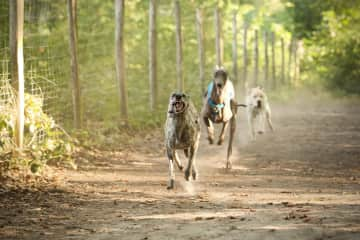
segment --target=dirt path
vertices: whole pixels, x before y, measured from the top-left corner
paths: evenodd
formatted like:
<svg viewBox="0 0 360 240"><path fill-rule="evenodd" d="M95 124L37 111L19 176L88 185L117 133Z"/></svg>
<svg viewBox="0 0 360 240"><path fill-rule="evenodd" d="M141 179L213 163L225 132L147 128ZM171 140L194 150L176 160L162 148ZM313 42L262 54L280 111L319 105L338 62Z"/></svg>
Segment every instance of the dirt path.
<svg viewBox="0 0 360 240"><path fill-rule="evenodd" d="M240 114L238 137L233 157L234 169L228 174L223 168L225 161L225 147L208 146L203 135L198 160L200 179L196 182L188 183L184 181L182 173L177 171L177 185L174 191L166 191L167 171L167 161L163 154L162 143L158 136L150 136L140 141L148 147L141 147L141 153L132 149L110 152L90 151L78 157L79 171L66 171L67 182L65 186L45 191L0 192L0 239L198 239L360 239L360 102L343 102L335 101L330 104L319 103L308 105L293 103L286 106L275 105L273 109L276 132L259 136L256 142L249 142L247 138L247 130L244 113ZM154 153L146 149L156 149Z"/></svg>

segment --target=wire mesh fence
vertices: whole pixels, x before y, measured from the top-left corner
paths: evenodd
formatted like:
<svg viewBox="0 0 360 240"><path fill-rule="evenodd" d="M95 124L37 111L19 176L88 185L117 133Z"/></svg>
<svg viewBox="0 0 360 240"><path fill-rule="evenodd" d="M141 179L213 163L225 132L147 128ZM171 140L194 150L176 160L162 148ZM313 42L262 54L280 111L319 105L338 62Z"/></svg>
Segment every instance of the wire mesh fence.
<svg viewBox="0 0 360 240"><path fill-rule="evenodd" d="M68 106L66 104L70 95L62 95L64 89L68 90L68 82L69 70L67 66L69 59L66 42L62 36L63 41L59 41L59 37L64 33L60 31L66 23L66 2L57 2L45 0L29 0L25 2L24 11L25 15L24 20L24 51L25 91L33 95L40 97L43 101L43 110L52 116L59 122L64 123L67 116L64 106ZM61 51L57 50L64 49Z"/></svg>
<svg viewBox="0 0 360 240"><path fill-rule="evenodd" d="M69 91L68 84L68 58L67 49L64 41L59 41L59 37L62 35L61 30L66 22L66 12L61 9L67 6L65 2L56 2L44 0L26 0L24 3L24 21L23 42L24 64L25 94L25 133L33 132L30 135L26 134L25 143L27 147L31 144L43 144L46 140L48 136L41 126L38 131L32 132L32 123L29 116L36 114L37 109L32 106L40 107L41 110L61 125L66 124L66 105L69 101L60 93ZM0 97L1 129L5 135L1 135L0 150L12 150L7 148L14 146L14 143L4 144L4 139L12 142L12 136L15 132L15 125L17 113L15 96L17 91L12 84L11 76L10 45L10 1L0 1L0 28L1 32L0 37Z"/></svg>
<svg viewBox="0 0 360 240"><path fill-rule="evenodd" d="M9 28L8 30L9 14L8 16L9 9L8 2L2 1L0 3L0 22L4 24L0 24L0 57L1 55L0 62L0 107L4 107L5 105L12 97L10 84L9 65L9 45L8 40Z"/></svg>

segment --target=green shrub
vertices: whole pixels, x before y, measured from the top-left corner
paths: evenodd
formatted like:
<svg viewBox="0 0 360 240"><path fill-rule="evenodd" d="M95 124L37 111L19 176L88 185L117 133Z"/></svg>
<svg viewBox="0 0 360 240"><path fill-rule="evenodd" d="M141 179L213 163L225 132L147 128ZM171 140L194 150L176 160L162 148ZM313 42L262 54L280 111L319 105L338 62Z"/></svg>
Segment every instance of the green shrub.
<svg viewBox="0 0 360 240"><path fill-rule="evenodd" d="M16 107L14 102L9 101L8 103L0 105L0 158L5 159L9 164L9 166L18 166L19 164L27 166L34 173L42 169L43 166L48 163L58 163L62 162L74 166L71 158L74 148L71 142L71 139L61 127L56 124L53 118L43 112L43 101L41 97L29 94L25 94L25 109L24 140L24 149L22 154L18 154L14 140L14 132L16 120Z"/></svg>

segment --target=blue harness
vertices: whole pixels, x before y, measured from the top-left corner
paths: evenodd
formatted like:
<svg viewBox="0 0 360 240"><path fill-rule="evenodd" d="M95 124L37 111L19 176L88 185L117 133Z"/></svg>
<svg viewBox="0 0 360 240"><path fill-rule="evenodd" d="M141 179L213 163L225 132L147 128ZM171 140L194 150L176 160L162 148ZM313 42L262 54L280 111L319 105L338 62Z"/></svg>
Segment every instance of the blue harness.
<svg viewBox="0 0 360 240"><path fill-rule="evenodd" d="M219 111L226 106L225 105L224 103L217 104L211 99L211 95L213 88L214 83L212 80L208 86L207 93L208 102L212 110L212 113L215 115L219 114ZM234 94L231 90L228 94L228 98L230 99L233 98Z"/></svg>

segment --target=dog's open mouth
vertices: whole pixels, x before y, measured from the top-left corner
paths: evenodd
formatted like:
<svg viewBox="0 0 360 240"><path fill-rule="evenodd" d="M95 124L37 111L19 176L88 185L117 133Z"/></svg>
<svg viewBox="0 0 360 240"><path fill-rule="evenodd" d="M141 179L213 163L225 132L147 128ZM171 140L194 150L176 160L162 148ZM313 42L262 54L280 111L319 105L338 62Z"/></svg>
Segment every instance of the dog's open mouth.
<svg viewBox="0 0 360 240"><path fill-rule="evenodd" d="M183 112L185 108L185 103L182 101L175 101L173 104L174 112L177 113Z"/></svg>
<svg viewBox="0 0 360 240"><path fill-rule="evenodd" d="M171 113L175 114L183 112L185 109L185 103L183 101L179 100L175 100L171 105L170 110L169 108L169 113Z"/></svg>

